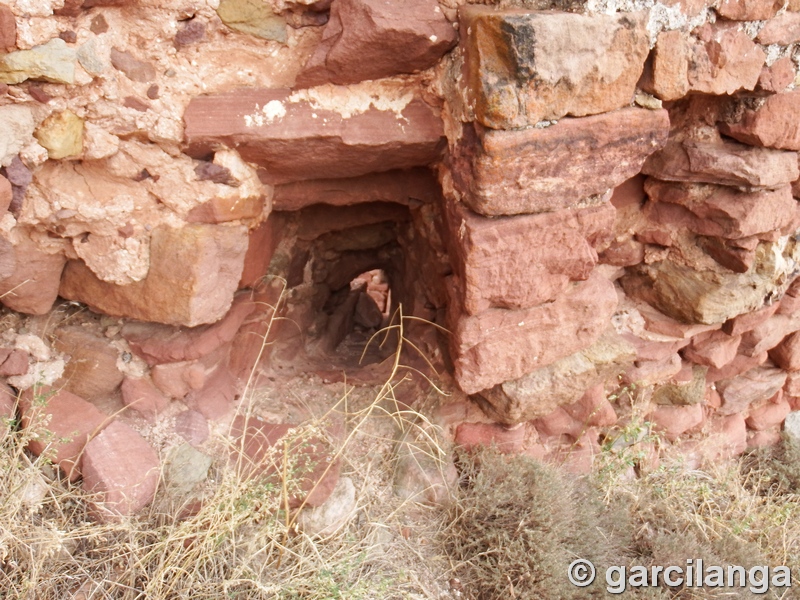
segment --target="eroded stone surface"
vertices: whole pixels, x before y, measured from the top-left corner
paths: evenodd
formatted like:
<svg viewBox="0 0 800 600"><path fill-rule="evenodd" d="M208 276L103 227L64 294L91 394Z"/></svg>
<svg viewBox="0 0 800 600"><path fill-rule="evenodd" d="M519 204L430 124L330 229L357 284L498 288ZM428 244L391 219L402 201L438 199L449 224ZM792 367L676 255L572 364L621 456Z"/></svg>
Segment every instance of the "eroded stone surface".
<svg viewBox="0 0 800 600"><path fill-rule="evenodd" d="M475 316L450 315L454 323L452 343L457 384L467 393L475 393L522 376L590 345L600 336L617 304L617 299L613 284L601 276L594 274L585 281L572 284L568 290L553 302L532 308L519 310L489 309Z"/></svg>
<svg viewBox="0 0 800 600"><path fill-rule="evenodd" d="M792 150L800 150L800 126L798 122L800 118L800 91L794 91L770 96L756 109L752 110L744 109L738 121L731 123L721 123L720 130L725 134L743 143L756 146Z"/></svg>
<svg viewBox="0 0 800 600"><path fill-rule="evenodd" d="M84 449L83 464L83 489L93 495L89 502L93 514L99 521L112 521L139 511L154 499L160 473L160 462L154 449L135 431L121 422L114 422L89 442Z"/></svg>
<svg viewBox="0 0 800 600"><path fill-rule="evenodd" d="M480 396L490 404L492 417L504 423L513 424L549 415L558 406L579 401L589 389L600 381L613 378L614 372L621 372L625 364L633 361L635 352L632 346L616 335L610 334L603 336L588 347L517 379L507 381L491 389L481 392Z"/></svg>
<svg viewBox="0 0 800 600"><path fill-rule="evenodd" d="M330 19L325 27L321 41L297 79L297 87L308 87L330 82L342 85L405 73L411 73L432 67L456 42L457 36L453 27L445 18L436 0L410 0L400 3L388 3L382 0L337 0L331 7Z"/></svg>
<svg viewBox="0 0 800 600"><path fill-rule="evenodd" d="M683 248L691 262L677 248L663 260L641 265L621 280L626 293L646 301L664 313L684 322L709 324L722 323L736 316L761 308L766 295L774 292L781 293L788 284L788 276L794 269L798 257L794 242L763 243L758 246L753 267L745 273L734 273L719 266L708 257L705 262L701 256L692 256L690 247Z"/></svg>
<svg viewBox="0 0 800 600"><path fill-rule="evenodd" d="M101 281L82 261L70 261L65 270L59 294L67 298L83 302L106 314L175 325L194 326L215 322L224 316L230 306L241 275L247 244L246 228L242 226L188 225L180 229L161 227L153 230L150 247L150 266L146 279L124 286Z"/></svg>
<svg viewBox="0 0 800 600"><path fill-rule="evenodd" d="M374 89L334 88L317 88L292 93L287 90L251 89L194 98L185 112L187 151L198 158L218 146L236 147L243 158L264 168L262 179L273 184L309 179L358 176L371 172L428 165L438 158L444 144L442 123L434 110L408 89L399 88L384 90L386 97L378 97Z"/></svg>
<svg viewBox="0 0 800 600"><path fill-rule="evenodd" d="M467 32L462 43L466 51L466 69L465 82L476 120L487 127L509 129L530 126L542 120L558 119L565 115L584 116L615 110L629 104L648 53L649 46L643 13L595 14L574 14L563 12L528 12L521 10L468 6L461 9L461 31Z"/></svg>
<svg viewBox="0 0 800 600"><path fill-rule="evenodd" d="M666 111L626 108L610 113L578 119L564 119L557 124L543 129L534 128L517 131L502 131L486 130L463 138L455 159L454 177L465 203L478 213L491 216L550 211L578 205L589 196L602 194L637 174L648 156L663 146L667 139L669 120Z"/></svg>
<svg viewBox="0 0 800 600"><path fill-rule="evenodd" d="M597 261L595 246L608 238L616 210L609 204L581 209L566 209L556 212L492 219L477 215L463 207L448 202L447 211L451 242L451 256L462 287L463 306L468 313L474 315L490 307L514 309L528 308L554 299L568 287L570 281L587 279Z"/></svg>

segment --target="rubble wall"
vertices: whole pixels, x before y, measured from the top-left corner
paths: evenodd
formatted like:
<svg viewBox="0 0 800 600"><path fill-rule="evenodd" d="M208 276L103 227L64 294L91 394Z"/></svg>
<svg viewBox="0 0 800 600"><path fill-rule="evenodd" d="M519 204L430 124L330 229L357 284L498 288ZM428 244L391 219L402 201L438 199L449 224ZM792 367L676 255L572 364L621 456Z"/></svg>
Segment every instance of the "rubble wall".
<svg viewBox="0 0 800 600"><path fill-rule="evenodd" d="M297 348L332 351L355 321L381 323L371 303L347 293L352 278L379 268L389 274L391 302L379 282L363 293L444 328L441 361L456 391L481 411L452 412L448 425L457 443L496 443L541 457L570 454L572 468L584 469L607 429L630 421L632 396L648 421L695 460L719 459L777 441L785 418L800 407L800 260L799 81L800 4L795 0L505 0L475 3L450 0L0 0L0 300L12 316L1 335L0 374L27 424L43 388L54 399L49 410L83 433L59 451L58 462L71 477L80 475L82 450L139 442L136 432L112 417L104 402L113 395L149 420L180 403L182 430L194 440L209 423L231 416L254 365L272 360L259 335L298 339ZM91 308L94 323L48 330L52 315L75 306ZM92 490L114 474L89 453ZM148 479L144 492L118 510L134 512L156 485ZM278 313L295 326L269 320Z"/></svg>

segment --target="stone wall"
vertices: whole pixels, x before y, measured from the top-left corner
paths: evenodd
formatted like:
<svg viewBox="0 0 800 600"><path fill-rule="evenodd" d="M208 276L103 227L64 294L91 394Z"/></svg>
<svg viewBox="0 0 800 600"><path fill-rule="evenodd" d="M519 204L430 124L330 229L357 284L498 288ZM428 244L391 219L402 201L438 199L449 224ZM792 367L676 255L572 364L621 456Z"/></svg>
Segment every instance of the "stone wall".
<svg viewBox="0 0 800 600"><path fill-rule="evenodd" d="M27 426L41 410L78 436L59 447L57 460L67 474L100 491L136 483L137 495L107 501L117 512L134 512L152 496L158 458L134 427L109 408L114 397L151 422L169 412L183 437L200 445L211 423L230 420L254 368L319 368L355 329L374 331L398 308L417 319L408 334L431 351L459 398L437 417L461 444L490 443L540 457L567 458L570 468L584 469L607 429L630 421L632 403L692 460L718 459L776 441L789 411L800 410L800 286L798 274L800 91L795 91L800 4L794 0L546 1L360 0L0 0L0 244L0 301L9 311L0 349L0 370ZM143 461L117 472L101 458L138 446ZM78 326L59 317L85 305L93 316ZM435 340L422 318L450 330Z"/></svg>

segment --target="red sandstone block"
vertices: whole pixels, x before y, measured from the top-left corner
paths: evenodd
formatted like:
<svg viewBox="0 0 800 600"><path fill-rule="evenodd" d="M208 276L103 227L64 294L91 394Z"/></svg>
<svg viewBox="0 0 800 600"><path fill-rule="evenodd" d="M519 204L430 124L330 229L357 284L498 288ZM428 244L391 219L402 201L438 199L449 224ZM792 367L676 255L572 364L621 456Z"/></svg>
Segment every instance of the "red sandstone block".
<svg viewBox="0 0 800 600"><path fill-rule="evenodd" d="M139 378L125 377L121 385L122 399L126 406L141 414L150 420L154 420L157 415L165 410L169 404L170 400L162 394L149 378L145 377Z"/></svg>
<svg viewBox="0 0 800 600"><path fill-rule="evenodd" d="M732 336L740 335L757 327L766 321L775 314L779 307L779 303L773 303L755 311L743 314L728 320L723 324L722 329L724 332Z"/></svg>
<svg viewBox="0 0 800 600"><path fill-rule="evenodd" d="M491 307L514 309L529 308L555 299L567 289L571 281L586 280L597 262L595 246L609 240L614 220L615 208L610 203L579 209L566 209L542 214L492 218L480 216L455 202L447 201L445 213L449 236L450 256L462 287L463 306L468 314L475 315Z"/></svg>
<svg viewBox="0 0 800 600"><path fill-rule="evenodd" d="M723 400L722 406L716 411L721 415L729 415L747 411L751 404L766 400L774 396L786 384L787 374L779 369L764 366L752 369L733 379L722 380L715 384Z"/></svg>
<svg viewBox="0 0 800 600"><path fill-rule="evenodd" d="M704 333L694 337L689 347L684 350L683 357L697 364L714 367L718 369L730 363L736 356L739 345L741 341L741 336L731 336L722 331L718 330L712 332Z"/></svg>
<svg viewBox="0 0 800 600"><path fill-rule="evenodd" d="M124 325L121 333L136 354L146 360L149 365L194 360L205 357L233 339L242 323L257 308L246 294L237 296L227 314L217 323L190 328L180 328L156 323L136 322L129 322Z"/></svg>
<svg viewBox="0 0 800 600"><path fill-rule="evenodd" d="M598 384L588 389L581 399L572 404L565 405L562 407L572 418L581 423L583 428L590 427L607 427L613 425L617 422L617 416L613 407L607 398L604 384Z"/></svg>
<svg viewBox="0 0 800 600"><path fill-rule="evenodd" d="M796 371L800 370L800 333L796 332L789 335L780 342L776 347L769 351L769 357L776 365L788 371Z"/></svg>
<svg viewBox="0 0 800 600"><path fill-rule="evenodd" d="M783 0L721 0L717 8L718 13L726 19L741 21L766 20L773 18L776 14L784 5Z"/></svg>
<svg viewBox="0 0 800 600"><path fill-rule="evenodd" d="M397 112L372 109L345 116L339 112L316 106L287 90L275 89L243 89L237 91L193 98L184 114L186 139L189 155L202 157L220 145L237 148L243 159L263 167L266 181L274 184L309 179L357 176L372 172L427 165L437 160L444 145L443 125L435 111L416 96Z"/></svg>
<svg viewBox="0 0 800 600"><path fill-rule="evenodd" d="M476 393L508 380L515 379L591 345L608 325L609 320L617 305L617 297L613 284L599 274L592 274L587 281L572 284L571 289L550 303L527 309L517 310L489 309L475 316L469 316L458 313L458 301L453 299L449 306L453 334L451 340L457 383L465 393Z"/></svg>
<svg viewBox="0 0 800 600"><path fill-rule="evenodd" d="M293 435L294 426L286 424L270 424L257 417L245 417L240 415L235 418L231 427L232 443L231 461L244 476L258 476L270 478L280 485L285 460L291 465L292 477L291 484L299 487L299 492L288 500L291 508L303 506L318 507L329 498L339 479L341 462L333 453L330 444L322 437L300 438Z"/></svg>
<svg viewBox="0 0 800 600"><path fill-rule="evenodd" d="M789 402L783 399L780 391L776 399L772 399L759 407L751 410L746 420L747 425L750 429L758 431L767 430L771 428L777 427L784 421L791 410Z"/></svg>
<svg viewBox="0 0 800 600"><path fill-rule="evenodd" d="M756 110L744 110L737 122L720 124L720 131L725 134L741 142L755 146L793 150L800 150L800 97L800 91L793 91L767 97Z"/></svg>
<svg viewBox="0 0 800 600"><path fill-rule="evenodd" d="M331 82L342 85L383 78L404 73L413 73L430 68L456 43L458 37L452 25L447 21L436 0L406 0L400 3L388 3L381 0L337 0L331 7L329 20L322 33L322 39L297 78L296 87L309 87Z"/></svg>
<svg viewBox="0 0 800 600"><path fill-rule="evenodd" d="M523 448L526 435L525 426L519 426L508 428L498 424L480 423L462 423L457 427L455 435L455 443L469 450L475 449L479 446L494 447L502 453L519 453Z"/></svg>
<svg viewBox="0 0 800 600"><path fill-rule="evenodd" d="M760 431L748 431L747 448L758 448L770 446L774 446L781 442L782 437L780 428L776 428Z"/></svg>
<svg viewBox="0 0 800 600"><path fill-rule="evenodd" d="M160 473L160 462L154 449L135 431L123 423L114 422L88 443L84 451L83 464L83 489L94 496L90 499L90 507L93 514L99 521L113 521L120 517L134 514L138 512L154 499Z"/></svg>
<svg viewBox="0 0 800 600"><path fill-rule="evenodd" d="M0 376L6 377L26 374L29 367L29 357L28 353L22 350L15 349L15 350L0 348Z"/></svg>
<svg viewBox="0 0 800 600"><path fill-rule="evenodd" d="M669 124L668 112L626 108L609 113L577 119L565 119L547 128L531 128L520 130L485 130L462 137L461 145L456 149L454 180L462 192L464 202L477 213L490 216L545 212L576 206L585 198L603 193L636 175L647 157L663 146L667 139Z"/></svg>
<svg viewBox="0 0 800 600"><path fill-rule="evenodd" d="M81 473L81 456L88 441L111 422L111 418L83 399L67 391L39 388L26 390L21 396L22 420L23 426L35 436L27 446L35 455L53 452L54 461L73 482Z"/></svg>
<svg viewBox="0 0 800 600"><path fill-rule="evenodd" d="M647 418L655 424L657 430L664 433L668 440L673 441L689 430L702 424L705 418L705 410L702 404L694 404L696 405L676 406L667 405L659 406L650 412Z"/></svg>

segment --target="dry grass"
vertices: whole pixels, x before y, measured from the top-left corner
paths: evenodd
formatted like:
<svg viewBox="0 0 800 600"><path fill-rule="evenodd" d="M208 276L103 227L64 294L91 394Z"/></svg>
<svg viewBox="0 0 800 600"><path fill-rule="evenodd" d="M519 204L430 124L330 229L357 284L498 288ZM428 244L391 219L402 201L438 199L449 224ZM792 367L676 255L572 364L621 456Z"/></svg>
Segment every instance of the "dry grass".
<svg viewBox="0 0 800 600"><path fill-rule="evenodd" d="M683 565L688 558L703 558L707 564L788 565L800 577L800 447L787 441L777 449L751 454L739 461L700 472L665 458L657 469L632 475L655 441L646 423L632 424L604 448L595 475L578 479L524 457L505 457L492 450L454 456L461 476L443 509L416 502L427 494L406 500L395 493L395 470L415 467L433 483L446 481L453 453L422 414L403 409L394 394L407 375L397 351L388 382L375 388L342 386L338 399L294 431L291 447L323 433L331 421L343 422L345 434L331 442L357 492L351 520L335 533L323 537L306 534L286 502L304 473L277 449L271 459L283 467L277 477L248 478L222 460L215 465L199 496L180 496L161 490L157 501L143 515L104 525L90 520L85 492L61 478L46 455L34 457L24 448L36 431L22 430L13 421L0 428L0 592L3 599L291 599L532 599L608 597L602 577L590 588L573 588L566 579L566 567L576 556L594 560L600 574L609 565ZM627 598L701 598L730 597L730 590L658 589L629 590ZM260 392L254 385L241 412L256 411ZM791 598L792 590L770 590L763 598ZM312 396L322 384L309 379L306 392ZM403 328L397 325L397 339L404 340Z"/></svg>
<svg viewBox="0 0 800 600"><path fill-rule="evenodd" d="M47 456L33 457L26 449L29 440L47 432L21 429L14 420L0 427L0 597L6 599L216 599L220 598L331 599L439 598L447 586L448 564L430 541L436 537L441 522L431 508L398 497L393 493L393 453L399 437L411 435L433 441L433 459L444 464L445 453L438 447L435 429L421 415L400 409L393 392L403 379L398 350L391 376L385 384L370 389L345 386L338 403L294 430L290 441L277 447L269 459L281 467L270 477L246 477L247 468L232 468L226 460L216 462L200 494L177 496L162 487L155 502L144 514L115 523L97 523L90 519L87 493L62 478ZM326 537L306 534L298 524L298 511L288 509L287 499L298 494L298 484L310 466L298 467L283 451L324 433L331 419L347 422L343 439L331 440L336 456L344 461L342 474L355 482L357 500L347 525ZM249 415L258 401L259 391L253 388L239 411ZM217 442L226 457L235 446L224 435Z"/></svg>

